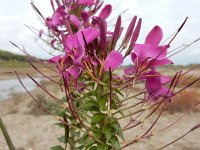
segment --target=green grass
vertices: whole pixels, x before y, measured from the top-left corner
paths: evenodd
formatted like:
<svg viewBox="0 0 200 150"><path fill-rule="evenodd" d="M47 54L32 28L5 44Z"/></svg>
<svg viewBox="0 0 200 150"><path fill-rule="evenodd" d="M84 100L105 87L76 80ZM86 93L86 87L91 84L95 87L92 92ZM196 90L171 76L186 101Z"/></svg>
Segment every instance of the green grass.
<svg viewBox="0 0 200 150"><path fill-rule="evenodd" d="M6 67L4 68L9 68L14 67L12 68L21 67L27 67L31 66L27 63L27 56L23 55L16 54L9 52L1 50L0 51L0 67L2 68Z"/></svg>
<svg viewBox="0 0 200 150"><path fill-rule="evenodd" d="M27 63L28 62L15 60L3 61L1 59L0 63L0 67L3 68L22 68L29 67L31 66Z"/></svg>

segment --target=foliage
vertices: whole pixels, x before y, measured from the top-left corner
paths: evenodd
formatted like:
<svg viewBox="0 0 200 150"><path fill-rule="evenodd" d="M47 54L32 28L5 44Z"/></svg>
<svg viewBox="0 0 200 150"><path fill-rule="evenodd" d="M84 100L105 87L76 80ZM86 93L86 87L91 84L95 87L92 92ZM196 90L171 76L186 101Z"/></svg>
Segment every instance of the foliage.
<svg viewBox="0 0 200 150"><path fill-rule="evenodd" d="M57 140L65 144L65 148L58 145L51 148L54 150L66 149L69 144L71 150L77 149L102 150L114 150L123 149L140 141L155 135L158 131L154 131L155 126L173 97L180 93L200 79L198 78L181 88L177 89L178 85L183 81L183 76L189 72L178 71L172 78L162 74L159 70L159 67L168 65L174 63L169 59L178 52L172 52L168 57L168 50L174 39L181 30L187 20L187 17L175 34L162 44L163 32L161 27L157 25L147 34L144 44L137 43L142 23L142 19L134 15L124 34L121 33L125 30L121 15L114 19L115 23L114 28L109 28L108 23L108 19L112 12L112 5L108 4L104 6L103 1L85 0L64 1L56 0L50 0L53 11L52 16L45 18L35 5L32 2L32 6L41 18L46 28L46 33L42 28L39 32L39 38L52 48L56 53L47 62L56 66L52 68L40 61L38 63L55 72L57 76L45 75L30 63L41 75L56 84L58 88L63 92L63 99L59 99L53 95L42 85L36 82L30 74L26 74L56 102L49 107L40 101L28 92L40 107L59 121L56 125L64 129L64 134ZM124 133L129 130L134 131L135 127L141 126L144 122L149 120L155 112L158 112L151 126L142 134L128 139L124 137ZM114 73L122 64L127 57L131 57L132 65L127 68L123 68L122 76ZM181 138L200 127L197 125L181 137ZM27 91L20 79L16 71L17 78ZM126 120L125 125L120 122ZM51 109L53 105L54 110Z"/></svg>

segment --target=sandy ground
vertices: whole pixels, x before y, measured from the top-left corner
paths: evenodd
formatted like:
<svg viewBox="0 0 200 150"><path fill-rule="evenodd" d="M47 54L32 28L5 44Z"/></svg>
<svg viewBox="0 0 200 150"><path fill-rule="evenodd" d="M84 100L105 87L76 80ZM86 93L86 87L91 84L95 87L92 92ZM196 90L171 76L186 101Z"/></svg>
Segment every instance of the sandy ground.
<svg viewBox="0 0 200 150"><path fill-rule="evenodd" d="M28 95L23 94L18 96L20 97L13 96L18 99L21 98L20 102L16 102L13 100L0 101L0 114L5 124L12 139L14 144L18 150L47 150L54 145L59 144L56 138L63 134L63 130L52 124L58 122L50 116L46 115L36 115L31 114L31 110L30 103L34 104ZM134 150L132 149L141 150L154 150L168 143L192 128L196 124L200 122L200 111L195 113L191 113L185 116L181 122L162 133L156 136L149 139L144 140L129 147L125 150ZM168 150L200 150L200 130L197 130L173 145L165 149ZM165 127L172 122L182 115L182 113L178 113L174 114L165 113L154 130L157 131L157 130ZM142 129L138 127L127 132L125 132L125 139L129 139L133 138L137 135L141 134L150 126L154 119L151 119L144 123ZM6 145L2 134L0 132L0 150L8 150L7 145ZM129 121L126 119L121 122L122 127Z"/></svg>
<svg viewBox="0 0 200 150"><path fill-rule="evenodd" d="M13 142L17 150L47 150L51 147L59 144L56 138L63 135L63 130L54 125L57 121L53 117L46 115L34 115L32 109L36 106L31 98L26 94L23 93L14 95L8 100L0 101L0 115L2 119L5 124ZM195 125L200 122L200 112L192 112L188 114L177 124L165 131L148 139L144 140L129 147L125 150L154 150L170 142L183 134L189 130ZM200 129L199 129L182 139L178 142L166 148L166 150L200 150ZM148 129L156 118L152 118L147 121L145 121L142 127L140 126L136 128L130 130L124 133L126 139L132 140L135 136L140 135L146 131L143 129ZM179 113L172 114L168 113L164 113L163 116L153 130L156 131L165 127L174 121L183 114ZM0 133L0 150L7 150L8 148L1 132ZM121 121L121 126L123 126L130 120L126 119ZM41 93L37 89L32 92L36 95ZM60 96L60 93L54 89L53 92ZM34 107L30 106L34 104Z"/></svg>

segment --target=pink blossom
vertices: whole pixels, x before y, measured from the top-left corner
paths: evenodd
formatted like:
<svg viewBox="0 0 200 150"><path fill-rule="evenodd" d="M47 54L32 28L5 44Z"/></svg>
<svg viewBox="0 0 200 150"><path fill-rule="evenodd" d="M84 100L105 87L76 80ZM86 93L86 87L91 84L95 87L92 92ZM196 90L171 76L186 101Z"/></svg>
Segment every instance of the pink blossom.
<svg viewBox="0 0 200 150"><path fill-rule="evenodd" d="M173 62L166 58L167 52L168 47L169 49L169 45L159 46L160 43L162 39L163 35L162 29L158 26L155 26L149 33L147 36L144 44L135 44L134 49L134 53L137 57L138 61L141 65L142 62L149 63L151 60L151 67L161 66L162 65L170 64Z"/></svg>
<svg viewBox="0 0 200 150"><path fill-rule="evenodd" d="M105 71L109 70L110 67L112 70L118 68L123 62L123 57L121 53L117 51L111 51L111 54L110 52L105 60L105 63L104 70L107 70Z"/></svg>

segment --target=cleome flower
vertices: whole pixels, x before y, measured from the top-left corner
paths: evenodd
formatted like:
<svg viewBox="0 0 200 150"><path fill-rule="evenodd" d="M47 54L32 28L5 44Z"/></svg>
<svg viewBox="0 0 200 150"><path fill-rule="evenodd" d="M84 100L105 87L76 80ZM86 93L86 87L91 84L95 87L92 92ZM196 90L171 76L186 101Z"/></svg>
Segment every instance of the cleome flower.
<svg viewBox="0 0 200 150"><path fill-rule="evenodd" d="M143 78L145 81L145 87L148 92L148 96L147 98L151 100L156 100L160 98L161 97L162 97L169 100L173 95L173 92L168 88L167 88L165 84L169 83L171 81L170 78L163 76L158 72L154 70L150 70L152 71L147 72L145 76Z"/></svg>

